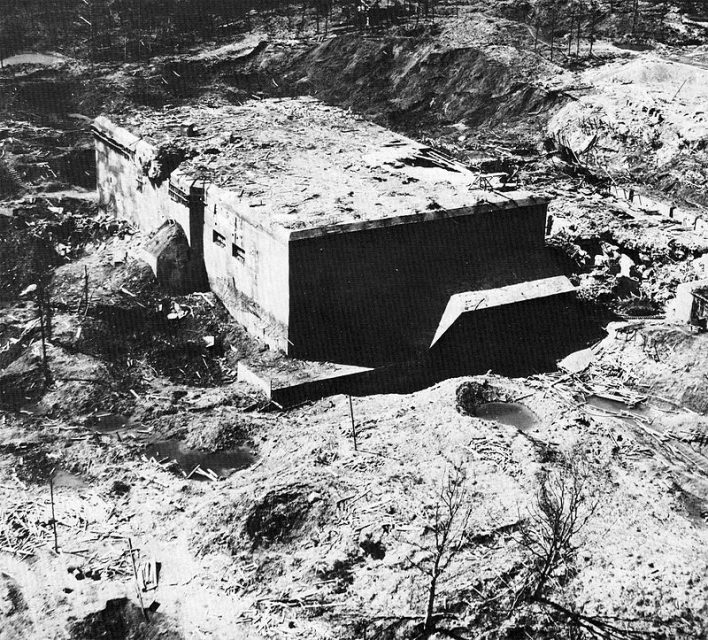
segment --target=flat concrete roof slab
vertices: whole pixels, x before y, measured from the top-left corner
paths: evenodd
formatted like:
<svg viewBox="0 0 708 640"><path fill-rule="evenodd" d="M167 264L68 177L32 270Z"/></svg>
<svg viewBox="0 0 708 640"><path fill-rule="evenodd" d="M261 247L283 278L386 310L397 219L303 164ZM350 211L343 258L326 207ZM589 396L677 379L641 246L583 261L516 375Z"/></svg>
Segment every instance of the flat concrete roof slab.
<svg viewBox="0 0 708 640"><path fill-rule="evenodd" d="M189 158L179 166L180 173L215 185L233 193L240 209L245 209L265 227L280 227L293 232L351 224L350 230L376 222L418 215L422 221L449 210L464 211L481 203L490 203L502 209L513 208L518 200L528 204L547 202L526 192L495 193L478 189L478 176L464 165L429 147L365 120L349 111L327 105L313 98L254 100L242 105L186 106L157 110L145 109L109 116L110 120L155 147L173 143L185 149ZM110 133L110 123L105 117L95 121L103 134ZM194 124L196 136L182 135L185 122Z"/></svg>

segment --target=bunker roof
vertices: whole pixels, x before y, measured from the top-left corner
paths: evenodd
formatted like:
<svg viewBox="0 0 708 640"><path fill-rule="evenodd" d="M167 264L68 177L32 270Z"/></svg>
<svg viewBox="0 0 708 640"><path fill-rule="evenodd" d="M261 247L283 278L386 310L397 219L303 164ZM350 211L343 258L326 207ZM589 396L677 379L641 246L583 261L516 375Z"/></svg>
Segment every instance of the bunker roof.
<svg viewBox="0 0 708 640"><path fill-rule="evenodd" d="M445 212L486 203L502 208L547 202L524 192L497 193L479 190L478 175L440 152L361 118L345 110L327 105L313 98L298 98L253 100L243 105L207 106L183 106L156 111L144 110L109 118L154 147L173 144L186 149L188 158L179 165L179 172L189 178L200 179L232 192L250 217L259 218L262 224L292 230L317 228L326 226L385 221L416 214L424 219L443 217ZM105 131L111 122L100 117L96 125ZM186 123L195 125L193 135L187 135Z"/></svg>

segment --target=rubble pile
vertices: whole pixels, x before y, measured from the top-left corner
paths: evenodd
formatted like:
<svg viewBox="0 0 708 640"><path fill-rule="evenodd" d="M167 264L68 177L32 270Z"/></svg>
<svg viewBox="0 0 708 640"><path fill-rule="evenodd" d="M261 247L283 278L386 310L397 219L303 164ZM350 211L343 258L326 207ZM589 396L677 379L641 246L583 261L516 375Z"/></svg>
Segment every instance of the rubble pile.
<svg viewBox="0 0 708 640"><path fill-rule="evenodd" d="M660 57L651 52L627 63L618 63L584 73L580 81L584 86L581 96L561 109L551 120L548 127L550 137L577 160L601 173L607 172L616 180L642 181L657 186L667 195L687 201L695 205L706 205L705 186L708 181L708 157L706 151L708 124L704 110L708 92L708 71L693 59Z"/></svg>
<svg viewBox="0 0 708 640"><path fill-rule="evenodd" d="M575 278L583 297L605 303L618 310L631 311L626 315L654 315L662 313L666 305L674 298L677 286L683 282L705 278L708 261L708 235L697 232L679 221L642 208L638 203L630 204L607 191L577 180L573 181L563 178L545 190L555 198L548 207L551 218L549 242L563 251L573 262L577 271ZM639 309L643 306L645 311L633 314L630 307ZM640 304L643 299L647 304Z"/></svg>
<svg viewBox="0 0 708 640"><path fill-rule="evenodd" d="M705 333L699 333L685 325L675 325L654 321L634 321L627 324L610 324L608 337L600 344L600 361L614 369L623 382L654 396L659 400L667 401L678 407L683 407L699 414L705 414L708 409L708 400L705 395L705 368L708 357L708 341Z"/></svg>

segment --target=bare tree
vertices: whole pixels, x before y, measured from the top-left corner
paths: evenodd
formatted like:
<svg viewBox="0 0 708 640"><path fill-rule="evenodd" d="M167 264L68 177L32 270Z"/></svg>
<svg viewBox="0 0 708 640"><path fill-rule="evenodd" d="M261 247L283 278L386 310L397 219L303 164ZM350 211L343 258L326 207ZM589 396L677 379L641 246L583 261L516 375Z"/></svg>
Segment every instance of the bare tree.
<svg viewBox="0 0 708 640"><path fill-rule="evenodd" d="M577 30L576 37L576 57L580 57L580 50L582 30L582 25L585 12L585 3L582 1L576 3L577 7L577 19L576 26Z"/></svg>
<svg viewBox="0 0 708 640"><path fill-rule="evenodd" d="M638 23L639 15L639 0L632 0L632 11L631 9L632 14L631 29L632 36L636 35Z"/></svg>
<svg viewBox="0 0 708 640"><path fill-rule="evenodd" d="M465 545L466 541L471 513L471 497L468 489L466 469L460 464L453 464L442 482L437 500L434 507L430 525L432 539L428 545L417 545L425 554L421 560L411 560L412 564L427 577L427 597L423 633L429 636L435 629L435 605L441 578L452 562Z"/></svg>
<svg viewBox="0 0 708 640"><path fill-rule="evenodd" d="M589 18L588 31L589 49L588 56L592 57L593 46L596 39L596 31L601 12L601 8L598 0L590 0L589 7L588 6Z"/></svg>
<svg viewBox="0 0 708 640"><path fill-rule="evenodd" d="M553 60L553 55L556 30L558 24L560 9L559 4L559 0L535 0L533 7L533 19L536 26L535 35L536 44L538 41L539 26L541 31L545 30L548 34L550 50L550 59Z"/></svg>
<svg viewBox="0 0 708 640"><path fill-rule="evenodd" d="M41 342L41 353L42 369L45 388L51 384L51 376L48 363L47 350L47 341L51 330L50 323L50 317L51 307L48 302L43 285L40 280L40 283L30 285L19 294L20 299L33 294L37 303Z"/></svg>
<svg viewBox="0 0 708 640"><path fill-rule="evenodd" d="M588 492L590 481L590 474L586 466L575 458L569 458L560 467L549 470L544 470L540 476L537 491L521 530L520 544L529 552L533 559L533 571L526 585L526 597L534 601L543 596L551 578L563 565L569 565L578 547L578 536L598 509L598 499L589 499Z"/></svg>
<svg viewBox="0 0 708 640"><path fill-rule="evenodd" d="M536 603L556 612L572 628L586 635L607 640L633 640L652 636L648 633L634 629L631 624L635 621L608 617L586 615L553 599L553 593L559 583L560 573L571 571L576 553L582 544L582 532L598 511L600 502L598 498L592 495L594 476L589 467L575 455L565 458L559 467L541 473L536 494L521 528L519 542L531 557L530 569L524 584L513 600L512 610L522 603Z"/></svg>

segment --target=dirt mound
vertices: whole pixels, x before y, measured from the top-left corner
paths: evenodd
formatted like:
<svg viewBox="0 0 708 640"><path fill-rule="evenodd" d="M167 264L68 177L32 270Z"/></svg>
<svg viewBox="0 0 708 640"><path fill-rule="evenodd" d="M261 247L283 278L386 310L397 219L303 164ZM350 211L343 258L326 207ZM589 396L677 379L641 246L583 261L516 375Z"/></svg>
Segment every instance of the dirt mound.
<svg viewBox="0 0 708 640"><path fill-rule="evenodd" d="M185 441L190 448L213 452L228 450L242 445L250 438L250 421L246 420L243 414L239 414L235 412L219 415L207 415L201 419L192 415L187 425L198 428L191 429Z"/></svg>
<svg viewBox="0 0 708 640"><path fill-rule="evenodd" d="M508 394L502 389L490 384L486 379L480 382L472 380L468 380L459 385L456 391L456 408L461 414L471 416L476 416L478 408L483 404L491 402L504 402L509 400Z"/></svg>
<svg viewBox="0 0 708 640"><path fill-rule="evenodd" d="M708 70L680 61L661 59L652 53L623 65L610 65L608 69L589 72L583 79L592 87L587 94L563 107L549 122L549 135L559 146L584 164L600 168L601 173L609 172L614 178L649 183L664 192L698 205L706 204L708 154L705 149L708 130L704 107L708 94Z"/></svg>
<svg viewBox="0 0 708 640"><path fill-rule="evenodd" d="M0 373L0 405L16 409L26 404L36 402L41 398L44 412L54 411L71 413L88 410L103 404L102 398L110 388L110 376L108 368L101 362L87 355L71 353L51 344L47 344L47 367L49 371L49 385L45 386L45 377L41 343L37 342L25 350L23 354Z"/></svg>
<svg viewBox="0 0 708 640"><path fill-rule="evenodd" d="M255 490L250 490L237 496L224 497L205 507L201 513L191 542L197 553L201 555L212 553L217 550L224 550L236 555L241 554L247 549L265 549L288 544L292 545L307 544L311 535L317 536L331 514L328 498L331 488L314 480L305 482L299 481L274 486L268 483Z"/></svg>
<svg viewBox="0 0 708 640"><path fill-rule="evenodd" d="M141 309L147 303L158 303L161 293L152 271L146 263L127 257L127 243L118 241L109 244L99 251L59 267L54 271L48 289L52 304L73 311L80 309L85 312L85 299L88 288L89 301L92 308L101 309L110 306Z"/></svg>
<svg viewBox="0 0 708 640"><path fill-rule="evenodd" d="M336 37L301 55L281 73L285 84L334 103L401 126L417 127L426 123L454 123L463 121L469 124L492 123L524 116L539 110L552 108L557 101L532 83L527 75L520 70L525 66L521 53L509 46L500 52L471 47L441 47L436 39L421 42L417 39L391 36L373 39L363 39L356 34Z"/></svg>
<svg viewBox="0 0 708 640"><path fill-rule="evenodd" d="M314 490L306 485L292 485L286 488L269 492L251 509L245 523L245 530L247 535L253 542L254 547L263 546L269 546L275 543L284 542L294 536L309 516L311 504L307 496Z"/></svg>
<svg viewBox="0 0 708 640"><path fill-rule="evenodd" d="M146 622L142 609L125 598L119 598L107 601L105 608L71 624L69 630L71 640L158 640L179 640L183 637L164 616L154 613L149 613Z"/></svg>

